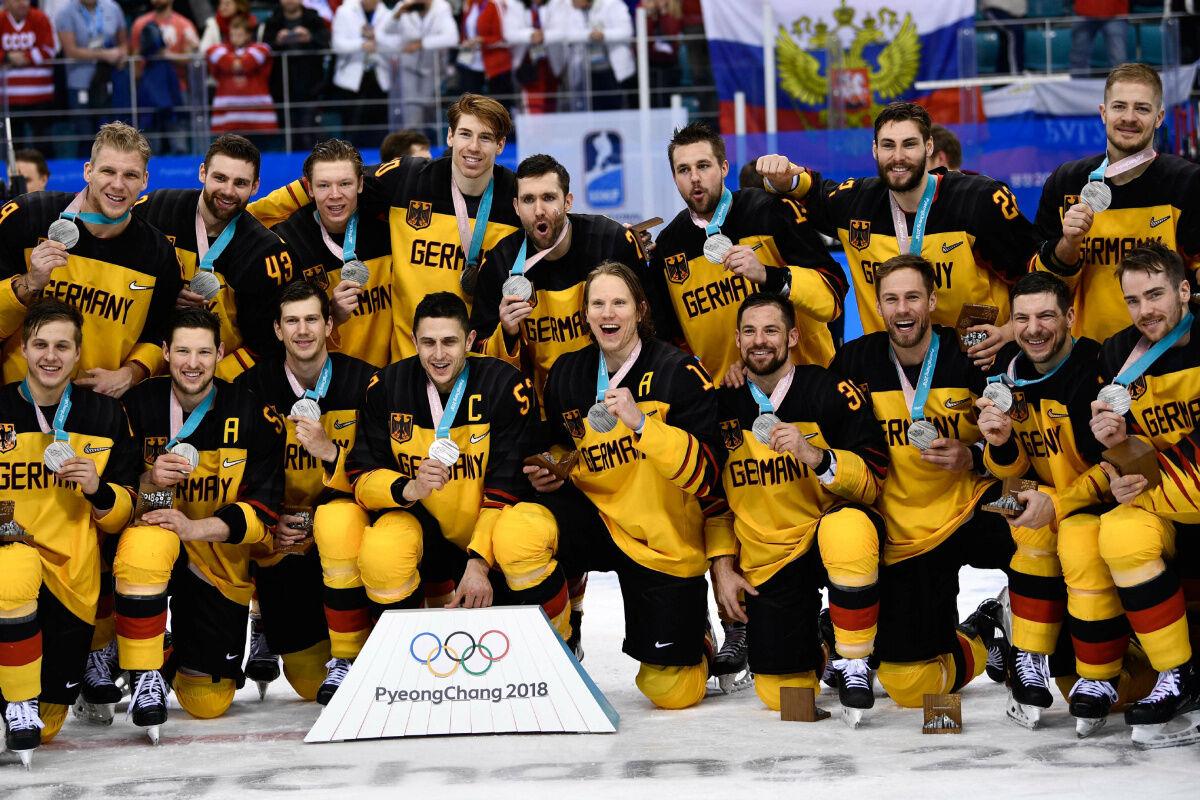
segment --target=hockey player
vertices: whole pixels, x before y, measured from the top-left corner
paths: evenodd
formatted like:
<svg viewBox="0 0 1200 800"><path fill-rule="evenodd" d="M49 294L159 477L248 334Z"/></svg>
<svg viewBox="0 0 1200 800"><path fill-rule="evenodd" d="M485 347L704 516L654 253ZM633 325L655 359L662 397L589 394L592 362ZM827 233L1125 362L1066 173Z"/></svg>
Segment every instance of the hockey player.
<svg viewBox="0 0 1200 800"><path fill-rule="evenodd" d="M1060 165L1044 184L1036 220L1040 244L1035 266L1061 275L1074 290L1076 317L1075 334L1102 342L1124 327L1125 312L1122 290L1115 276L1115 268L1134 245L1155 241L1181 254L1189 275L1200 266L1200 213L1195 200L1200 190L1200 166L1173 155L1156 153L1153 146L1156 130L1162 126L1165 115L1162 81L1154 69L1143 64L1122 64L1109 72L1099 113L1107 139L1106 152Z"/></svg>
<svg viewBox="0 0 1200 800"><path fill-rule="evenodd" d="M317 511L316 538L325 574L334 660L317 700L328 703L365 641L374 616L390 608L416 608L422 603L421 582L457 581L449 607L479 608L499 604L539 604L565 640L569 614L565 581L554 557L557 535L552 516L541 506L518 502L523 492L520 460L532 450L531 439L538 415L531 381L500 359L467 355L473 342L465 302L450 292L434 292L419 303L411 322L418 354L383 369L369 383L347 469L359 506L328 504Z"/></svg>
<svg viewBox="0 0 1200 800"><path fill-rule="evenodd" d="M227 133L212 142L198 171L202 189L165 189L153 191L134 207L134 213L162 231L173 241L188 286L179 295L180 304L203 306L221 319L221 341L226 355L216 374L229 381L260 358L279 354L279 346L272 332L270 315L262 311L273 307L277 288L300 276L292 256L280 238L244 212L250 197L259 189L260 154L256 146L242 136Z"/></svg>
<svg viewBox="0 0 1200 800"><path fill-rule="evenodd" d="M818 671L823 659L816 627L821 585L828 585L837 652L833 664L845 721L854 728L874 701L868 658L872 652L879 606L877 583L883 520L872 508L887 471L887 447L867 401L854 384L817 365L797 365L789 354L799 339L792 303L780 296L756 292L739 304L736 336L739 355L751 377L742 387L718 389L719 422L728 458L723 471L723 486L731 511L706 520L705 535L717 599L727 617L749 623L749 661L757 693L767 706L778 711L780 688L797 685L819 691ZM746 593L744 611L738 600L738 589Z"/></svg>
<svg viewBox="0 0 1200 800"><path fill-rule="evenodd" d="M968 351L977 364L988 366L1006 341L1010 341L1006 286L1026 272L1036 245L1031 224L1021 213L1009 187L985 176L938 170L926 172L926 162L933 149L930 115L919 105L895 101L875 117L873 151L879 178L849 179L839 184L807 171L779 155L762 156L757 165L768 186L803 202L809 221L824 234L839 239L845 247L864 331L870 333L886 329L874 302L875 268L897 254L921 254L934 265L938 298L932 324L954 327L963 304L986 304L1000 309L996 324L975 326L969 331L987 336Z"/></svg>
<svg viewBox="0 0 1200 800"><path fill-rule="evenodd" d="M42 300L28 308L21 334L21 354L29 368L26 379L0 388L0 516L0 684L7 745L28 766L33 749L55 738L78 692L91 642L99 592L100 555L97 534L116 534L128 522L133 508L130 489L137 466L125 414L118 401L69 382L80 359L83 318L75 308L55 300Z"/></svg>
<svg viewBox="0 0 1200 800"><path fill-rule="evenodd" d="M219 317L203 308L189 308L176 312L162 350L171 375L149 380L125 399L135 440L141 447L145 471L139 482L139 503L149 507L121 534L114 566L116 585L116 622L120 667L130 671L131 696L127 715L157 743L159 726L166 721L168 684L172 685L181 706L193 716L206 719L222 715L231 705L236 688L242 685L248 607L253 593L248 546L268 539L283 499L283 422L253 394L213 377L222 355ZM164 665L163 641L170 595L174 657Z"/></svg>
<svg viewBox="0 0 1200 800"><path fill-rule="evenodd" d="M593 269L584 286L584 308L594 344L560 357L552 368L546 388L547 424L554 426L557 454L577 449L579 457L569 474L570 485L545 466L525 466L525 471L558 522L560 560L569 575L589 570L615 571L620 579L625 611L625 653L641 662L636 685L648 699L661 708L685 708L702 700L708 678L705 635L707 582L701 502L715 514L724 508L718 489L724 453L717 428L715 393L707 375L695 359L653 338L647 298L634 272L620 263L606 262Z"/></svg>
<svg viewBox="0 0 1200 800"><path fill-rule="evenodd" d="M334 326L329 299L319 287L306 281L295 281L282 288L274 327L286 353L284 359L261 361L236 379L234 387L247 389L273 409L276 417L285 420L284 493L271 549L258 544L253 550L255 587L260 616L252 619L251 647L245 675L259 684L260 694L279 673L277 653L282 656L283 672L294 690L306 700L315 700L330 657L329 630L323 603L321 562L313 544L314 510L331 505L353 506L352 490L345 476L345 459L355 439L357 411L374 370L369 364L341 353L329 353L325 343Z"/></svg>

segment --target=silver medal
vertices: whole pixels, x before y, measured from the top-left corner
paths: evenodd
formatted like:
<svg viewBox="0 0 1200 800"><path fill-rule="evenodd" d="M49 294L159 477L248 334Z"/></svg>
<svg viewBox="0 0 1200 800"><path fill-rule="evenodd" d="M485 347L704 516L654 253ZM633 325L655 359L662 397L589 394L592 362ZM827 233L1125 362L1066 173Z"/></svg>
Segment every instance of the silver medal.
<svg viewBox="0 0 1200 800"><path fill-rule="evenodd" d="M207 270L199 270L190 281L189 286L190 291L202 296L205 301L209 301L216 297L220 289L220 282L216 275L211 271Z"/></svg>
<svg viewBox="0 0 1200 800"><path fill-rule="evenodd" d="M1102 181L1090 181L1080 190L1080 200L1096 213L1102 212L1108 209L1112 202L1112 192L1109 186Z"/></svg>
<svg viewBox="0 0 1200 800"><path fill-rule="evenodd" d="M1131 396L1127 388L1119 384L1114 383L1102 387L1097 396L1097 400L1108 404L1115 414L1123 416L1130 411L1132 401Z"/></svg>
<svg viewBox="0 0 1200 800"><path fill-rule="evenodd" d="M75 457L75 453L69 443L65 441L54 441L45 448L43 456L43 462L47 469L54 473L58 473L65 462L66 461Z"/></svg>
<svg viewBox="0 0 1200 800"><path fill-rule="evenodd" d="M588 421L594 431L601 434L609 432L614 429L617 423L616 417L610 413L602 402L596 402L589 410L587 415Z"/></svg>
<svg viewBox="0 0 1200 800"><path fill-rule="evenodd" d="M733 245L732 241L728 237L723 234L717 233L707 238L703 246L703 254L709 261L715 264L722 264L726 256Z"/></svg>
<svg viewBox="0 0 1200 800"><path fill-rule="evenodd" d="M1005 384L998 382L988 383L983 392L982 396L992 401L997 410L1006 413L1012 408L1014 398L1011 389Z"/></svg>
<svg viewBox="0 0 1200 800"><path fill-rule="evenodd" d="M62 218L58 218L50 224L47 234L48 239L63 244L69 251L79 242L80 234L77 224L72 220Z"/></svg>
<svg viewBox="0 0 1200 800"><path fill-rule="evenodd" d="M340 274L341 280L350 281L357 283L364 286L369 282L370 276L370 271L366 264L357 258L348 262L344 263Z"/></svg>
<svg viewBox="0 0 1200 800"><path fill-rule="evenodd" d="M296 401L291 408L289 416L319 421L321 417L321 409L317 401L306 397Z"/></svg>
<svg viewBox="0 0 1200 800"><path fill-rule="evenodd" d="M175 455L185 458L189 463L193 470L197 468L199 461L199 454L196 448L191 444L184 442L180 442L170 448L169 452Z"/></svg>
<svg viewBox="0 0 1200 800"><path fill-rule="evenodd" d="M939 438L940 435L934 425L928 421L922 419L914 422L908 427L907 434L909 443L922 451L927 450L935 439Z"/></svg>
<svg viewBox="0 0 1200 800"><path fill-rule="evenodd" d="M505 280L502 289L502 296L506 297L511 296L515 296L526 302L530 301L533 296L533 286L530 280L523 275L512 275Z"/></svg>
<svg viewBox="0 0 1200 800"><path fill-rule="evenodd" d="M448 438L437 438L430 446L428 453L428 457L441 463L448 468L453 466L459 458L461 452L459 446L452 440Z"/></svg>
<svg viewBox="0 0 1200 800"><path fill-rule="evenodd" d="M771 433L775 426L781 422L780 418L776 415L772 413L763 413L756 417L752 425L752 432L756 439L766 446L770 441Z"/></svg>

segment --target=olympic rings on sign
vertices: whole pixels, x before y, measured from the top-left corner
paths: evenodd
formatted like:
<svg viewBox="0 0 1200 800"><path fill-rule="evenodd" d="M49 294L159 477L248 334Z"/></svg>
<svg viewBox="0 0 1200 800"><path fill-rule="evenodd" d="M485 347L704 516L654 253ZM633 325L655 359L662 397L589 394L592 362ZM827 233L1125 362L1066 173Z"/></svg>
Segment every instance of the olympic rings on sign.
<svg viewBox="0 0 1200 800"><path fill-rule="evenodd" d="M470 675L481 676L487 673L495 663L505 658L511 647L509 637L502 630L492 629L483 633L477 641L472 634L461 630L452 632L443 640L437 635L429 631L423 631L416 634L410 642L410 655L419 663L425 665L432 675L439 678L449 677L455 673L460 666ZM504 649L497 655L483 642L490 634L504 639ZM419 655L415 648L416 642L425 637L431 638L433 646L424 657ZM441 672L434 668L433 663L444 654L454 664L449 670ZM466 663L477 653L486 661L486 666L479 670L472 670ZM458 650L450 645L455 636L468 638L470 644Z"/></svg>

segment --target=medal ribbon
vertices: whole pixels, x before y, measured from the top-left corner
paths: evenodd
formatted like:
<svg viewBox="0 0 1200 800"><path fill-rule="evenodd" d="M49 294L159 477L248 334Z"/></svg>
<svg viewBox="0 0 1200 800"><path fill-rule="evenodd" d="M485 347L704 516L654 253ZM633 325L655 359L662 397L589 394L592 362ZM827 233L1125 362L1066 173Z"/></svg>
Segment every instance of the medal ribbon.
<svg viewBox="0 0 1200 800"><path fill-rule="evenodd" d="M894 194L889 190L888 195L899 252L920 255L923 247L923 239L929 213L931 209L940 179L940 175L929 175L915 216L913 230L910 238L905 215L895 198Z"/></svg>
<svg viewBox="0 0 1200 800"><path fill-rule="evenodd" d="M510 272L511 276L518 276L531 269L563 241L570 227L570 221L569 216L559 235L552 245L526 259L528 236L524 238L520 247L514 264Z"/></svg>
<svg viewBox="0 0 1200 800"><path fill-rule="evenodd" d="M314 216L324 242L333 255L338 256L342 259L343 264L356 259L356 250L358 215L357 209L351 216L347 222L344 234L343 244L340 250L321 221L319 212L314 211Z"/></svg>
<svg viewBox="0 0 1200 800"><path fill-rule="evenodd" d="M469 373L469 364L465 364L462 370L456 379L444 408L436 387L431 379L427 379L427 389L432 421L435 426L437 439L449 438L451 426L464 395Z"/></svg>
<svg viewBox="0 0 1200 800"><path fill-rule="evenodd" d="M596 402L601 403L610 385L618 385L629 372L640 354L643 343L639 340L625 362L610 379L603 351L598 352L598 366Z"/></svg>
<svg viewBox="0 0 1200 800"><path fill-rule="evenodd" d="M23 398L29 401L33 406L42 433L53 433L55 441L67 441L69 437L64 429L66 420L72 406L71 394L72 390L72 384L68 382L65 387L54 416L52 425L47 420L42 410L33 397L28 385L28 377L21 382L19 390Z"/></svg>
<svg viewBox="0 0 1200 800"><path fill-rule="evenodd" d="M711 237L720 233L732 204L732 193L728 188L723 186L720 200L713 214L711 221L705 225L706 234Z"/></svg>
<svg viewBox="0 0 1200 800"><path fill-rule="evenodd" d="M131 216L129 211L116 218L111 218L97 212L83 212L79 210L82 206L83 193L81 190L59 216L62 218L73 221L77 219L85 223L99 225L114 225L123 223Z"/></svg>
<svg viewBox="0 0 1200 800"><path fill-rule="evenodd" d="M170 393L170 424L171 438L166 447L168 451L180 441L191 435L199 426L213 405L217 389L213 385L210 390L188 417L185 423L183 419L183 410L173 390Z"/></svg>
<svg viewBox="0 0 1200 800"><path fill-rule="evenodd" d="M785 376L779 381L769 397L752 380L748 381L751 394L757 403L761 414L773 413L777 409L790 388L795 374L794 365Z"/></svg>
<svg viewBox="0 0 1200 800"><path fill-rule="evenodd" d="M938 353L940 348L940 339L935 333L931 338L931 342L923 360L916 387L912 386L894 352L890 349L889 353L901 382L901 387L907 403L910 407L912 421L924 420L924 409L928 395L930 391Z"/></svg>
<svg viewBox="0 0 1200 800"><path fill-rule="evenodd" d="M197 254L199 258L198 269L209 272L213 272L215 263L234 236L241 211L231 219L213 244L209 247L207 232L198 204L195 223L196 231ZM202 198L199 203L203 202Z"/></svg>
<svg viewBox="0 0 1200 800"><path fill-rule="evenodd" d="M451 193L460 239L467 265L472 267L478 264L486 229L490 216L493 196L494 178L490 179L479 203L472 231L465 197L451 176Z"/></svg>
<svg viewBox="0 0 1200 800"><path fill-rule="evenodd" d="M1148 147L1111 165L1107 153L1099 166L1089 174L1089 181L1103 181L1106 177L1110 178L1115 177L1155 158L1157 154L1153 147Z"/></svg>
<svg viewBox="0 0 1200 800"><path fill-rule="evenodd" d="M1020 379L1015 377L1015 369L1020 353L1010 361L1005 373L987 378L988 383L1004 382L1010 386L1021 387L1038 384L1052 377L1070 358L1069 352L1051 371L1036 378L1028 379ZM1076 341L1075 337L1071 337L1072 347Z"/></svg>
<svg viewBox="0 0 1200 800"><path fill-rule="evenodd" d="M318 402L324 398L328 391L332 376L332 360L327 356L319 375L315 389L306 389L302 387L294 373L285 362L284 368L285 374L293 391L298 398L307 398Z"/></svg>
<svg viewBox="0 0 1200 800"><path fill-rule="evenodd" d="M1113 382L1127 387L1135 381L1163 354L1191 330L1194 317L1189 310L1166 336L1151 346L1143 336L1124 363L1122 369Z"/></svg>

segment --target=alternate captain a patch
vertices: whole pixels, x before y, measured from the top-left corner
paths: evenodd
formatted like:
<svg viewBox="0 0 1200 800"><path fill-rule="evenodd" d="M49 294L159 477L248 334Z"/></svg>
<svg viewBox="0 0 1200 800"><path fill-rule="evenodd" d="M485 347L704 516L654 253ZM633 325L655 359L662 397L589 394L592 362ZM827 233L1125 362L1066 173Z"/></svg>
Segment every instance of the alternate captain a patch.
<svg viewBox="0 0 1200 800"><path fill-rule="evenodd" d="M869 246L871 234L871 222L868 220L851 219L848 239L850 244L858 250L864 250Z"/></svg>
<svg viewBox="0 0 1200 800"><path fill-rule="evenodd" d="M432 214L432 204L426 201L410 200L407 207L406 220L407 224L414 229L418 230L426 228L431 224Z"/></svg>

